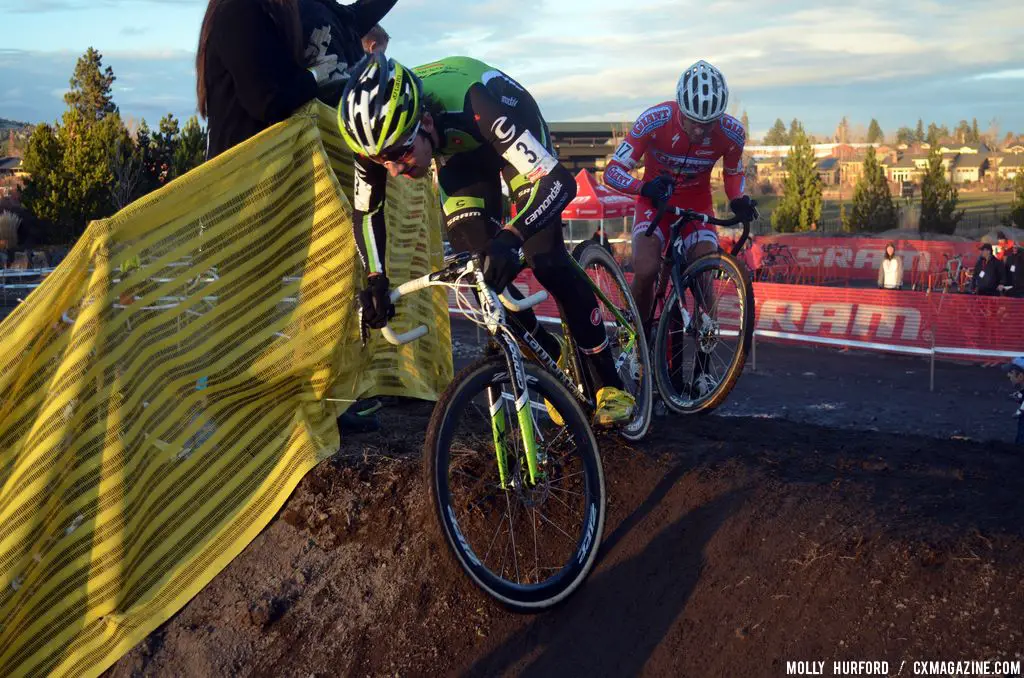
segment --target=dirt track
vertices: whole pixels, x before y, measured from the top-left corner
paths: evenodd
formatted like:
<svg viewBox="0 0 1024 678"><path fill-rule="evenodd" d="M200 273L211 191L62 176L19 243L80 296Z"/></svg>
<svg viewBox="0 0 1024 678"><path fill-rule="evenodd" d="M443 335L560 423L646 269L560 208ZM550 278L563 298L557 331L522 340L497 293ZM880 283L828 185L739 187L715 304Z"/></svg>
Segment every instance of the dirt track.
<svg viewBox="0 0 1024 678"><path fill-rule="evenodd" d="M481 597L433 539L433 525L425 513L418 454L431 405L418 403L388 409L386 436L349 437L338 456L308 474L281 514L211 585L111 670L110 675L266 676L403 675L590 675L783 676L787 660L824 660L831 676L831 660L888 660L894 676L901 661L1012 658L1024 651L1024 479L1024 458L1007 445L950 439L953 430L980 439L989 430L1005 439L1012 424L1004 388L992 369L956 368L938 375L938 385L968 390L927 395L902 360L869 359L893 379L882 384L856 357L781 349L759 354L759 373L745 374L726 413L755 415L656 421L657 429L640 449L601 441L609 496L608 519L599 564L583 589L563 607L538 617L510 615ZM966 401L991 410L964 423L932 416L941 401L963 414ZM896 433L902 421L908 431L920 425L941 438ZM889 430L856 432L838 427L859 425ZM791 377L797 365L808 387ZM829 428L805 423L823 416Z"/></svg>

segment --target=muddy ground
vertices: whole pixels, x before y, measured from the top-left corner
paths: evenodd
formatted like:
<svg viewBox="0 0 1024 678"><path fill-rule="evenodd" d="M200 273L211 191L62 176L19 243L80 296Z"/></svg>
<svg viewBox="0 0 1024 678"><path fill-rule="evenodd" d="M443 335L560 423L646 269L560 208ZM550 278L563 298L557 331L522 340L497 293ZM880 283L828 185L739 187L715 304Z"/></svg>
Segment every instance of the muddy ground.
<svg viewBox="0 0 1024 678"><path fill-rule="evenodd" d="M609 505L601 555L586 585L562 607L539 616L512 615L482 597L449 559L427 514L419 451L431 404L393 404L386 412L386 433L347 437L338 455L305 477L277 519L194 600L107 672L111 676L419 676L423 675L784 676L787 661L825 661L825 675L832 675L832 660L889 661L890 675L914 661L1024 658L1024 457L1007 444L1014 426L1004 378L994 369L939 364L934 395L928 392L928 362L761 345L756 371L749 370L720 414L686 419L658 419L651 437L636 447L602 439ZM456 350L468 354L475 333L459 328Z"/></svg>

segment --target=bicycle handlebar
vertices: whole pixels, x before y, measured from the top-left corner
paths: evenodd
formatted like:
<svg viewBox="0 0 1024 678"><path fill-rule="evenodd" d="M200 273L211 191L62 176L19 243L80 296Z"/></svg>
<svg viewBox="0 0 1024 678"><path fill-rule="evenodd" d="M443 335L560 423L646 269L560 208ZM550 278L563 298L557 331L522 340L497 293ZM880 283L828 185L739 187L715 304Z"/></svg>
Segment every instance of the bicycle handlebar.
<svg viewBox="0 0 1024 678"><path fill-rule="evenodd" d="M718 226L729 227L743 223L743 233L732 248L731 255L736 256L749 237L750 222L744 222L738 217L734 216L727 219L720 219L692 210L675 207L663 203L657 210L654 218L644 234L650 237L666 212L670 212L680 218L676 223L685 223L691 221L697 221Z"/></svg>
<svg viewBox="0 0 1024 678"><path fill-rule="evenodd" d="M517 300L505 294L499 295L499 299L505 308L513 312L518 312L526 310L544 301L548 298L548 294L545 290L541 290L534 294L529 296L521 300Z"/></svg>
<svg viewBox="0 0 1024 678"><path fill-rule="evenodd" d="M548 298L548 294L544 289L521 300L516 300L509 293L510 289L498 295L499 299L504 307L513 312L518 312L531 308L544 301ZM403 345L421 338L429 332L427 325L421 325L400 335L386 325L380 330L385 340L394 345ZM411 280L391 290L390 298L393 305L402 297L431 286L435 282L432 277L433 274L428 274Z"/></svg>

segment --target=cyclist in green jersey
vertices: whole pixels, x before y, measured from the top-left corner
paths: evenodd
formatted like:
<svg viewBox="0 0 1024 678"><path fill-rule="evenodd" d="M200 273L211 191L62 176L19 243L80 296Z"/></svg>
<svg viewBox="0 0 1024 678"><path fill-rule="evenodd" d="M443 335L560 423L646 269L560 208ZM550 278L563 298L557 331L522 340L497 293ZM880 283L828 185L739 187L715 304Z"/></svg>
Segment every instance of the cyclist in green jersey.
<svg viewBox="0 0 1024 678"><path fill-rule="evenodd" d="M485 281L496 290L507 289L520 270L519 248L539 282L554 296L584 356L587 370L598 394L594 425L607 426L629 422L634 404L615 369L596 296L574 268L563 241L561 212L577 192L573 176L555 158L547 125L531 95L506 73L468 57L451 57L410 69L379 54L369 55L355 68L338 105L338 120L343 137L355 155L354 225L357 245L368 275L368 286L360 294L364 320L373 328L383 327L394 313L384 263L386 241L383 204L388 176L425 177L432 160L436 160L444 223L454 250L482 253ZM552 356L561 356L562 342L541 327L532 310L514 315ZM510 222L503 226L501 180L505 181L518 212Z"/></svg>

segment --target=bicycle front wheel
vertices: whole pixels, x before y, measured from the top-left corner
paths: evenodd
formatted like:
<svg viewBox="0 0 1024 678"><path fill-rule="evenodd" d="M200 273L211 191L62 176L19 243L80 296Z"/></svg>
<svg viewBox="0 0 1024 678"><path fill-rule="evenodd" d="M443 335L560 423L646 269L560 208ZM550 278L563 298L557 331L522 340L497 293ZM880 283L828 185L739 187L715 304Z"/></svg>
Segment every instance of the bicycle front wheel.
<svg viewBox="0 0 1024 678"><path fill-rule="evenodd" d="M626 279L617 263L608 251L593 241L586 241L578 246L573 254L594 285L599 288L605 299L599 297L598 301L616 368L625 389L635 398L635 408L632 420L618 431L624 438L637 442L649 432L653 401L653 382L649 348L640 321L640 315ZM618 313L618 317L613 313L609 303Z"/></svg>
<svg viewBox="0 0 1024 678"><path fill-rule="evenodd" d="M606 500L602 465L592 429L574 397L551 375L531 362L526 364L530 401L527 407L532 416L537 450L538 470L535 482L531 480L506 364L502 356L482 358L459 373L437 403L428 428L424 452L425 470L431 506L456 563L483 592L514 611L538 612L565 600L583 583L593 566L603 532ZM544 401L556 410L562 425L543 413L549 410Z"/></svg>
<svg viewBox="0 0 1024 678"><path fill-rule="evenodd" d="M752 284L737 260L728 253L703 255L687 267L682 276L684 290L674 289L667 300L658 323L655 339L654 360L657 387L667 407L678 415L711 411L725 400L742 372L752 340L754 325L754 301Z"/></svg>

